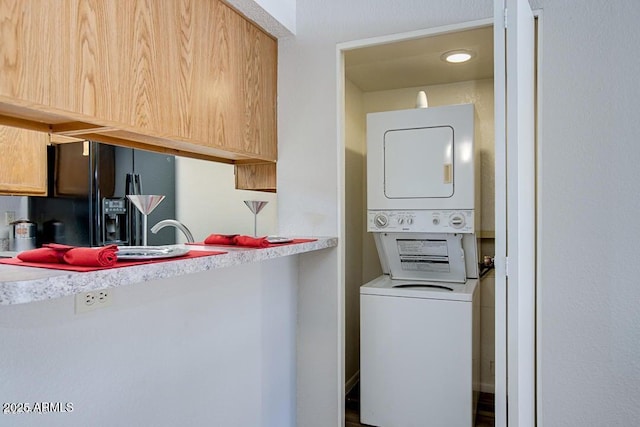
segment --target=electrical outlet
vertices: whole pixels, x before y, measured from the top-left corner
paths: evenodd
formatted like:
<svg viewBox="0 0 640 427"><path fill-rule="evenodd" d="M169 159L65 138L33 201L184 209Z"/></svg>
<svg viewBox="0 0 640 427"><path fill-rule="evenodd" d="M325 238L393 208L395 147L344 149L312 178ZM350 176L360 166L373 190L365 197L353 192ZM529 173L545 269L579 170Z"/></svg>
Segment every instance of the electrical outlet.
<svg viewBox="0 0 640 427"><path fill-rule="evenodd" d="M15 211L5 211L5 225L9 225L16 220L16 215Z"/></svg>
<svg viewBox="0 0 640 427"><path fill-rule="evenodd" d="M75 295L75 314L87 312L110 306L112 301L112 290L103 289L98 291L86 291Z"/></svg>

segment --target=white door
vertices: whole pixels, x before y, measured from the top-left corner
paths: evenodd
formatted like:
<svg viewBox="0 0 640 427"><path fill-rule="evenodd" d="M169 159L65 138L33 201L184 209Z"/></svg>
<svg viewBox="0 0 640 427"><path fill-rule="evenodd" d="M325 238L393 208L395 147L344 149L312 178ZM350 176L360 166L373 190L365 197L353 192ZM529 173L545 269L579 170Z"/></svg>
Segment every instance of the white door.
<svg viewBox="0 0 640 427"><path fill-rule="evenodd" d="M424 198L444 198L453 196L454 187L453 176L453 154L454 146L453 142L454 134L453 128L449 126L391 130L386 132L384 136L384 192L386 197L391 199Z"/></svg>
<svg viewBox="0 0 640 427"><path fill-rule="evenodd" d="M494 0L495 90L496 152L495 156L496 268L496 366L496 426L523 427L535 425L535 195L535 168L534 131L535 127L534 70L535 39L533 14L527 0Z"/></svg>

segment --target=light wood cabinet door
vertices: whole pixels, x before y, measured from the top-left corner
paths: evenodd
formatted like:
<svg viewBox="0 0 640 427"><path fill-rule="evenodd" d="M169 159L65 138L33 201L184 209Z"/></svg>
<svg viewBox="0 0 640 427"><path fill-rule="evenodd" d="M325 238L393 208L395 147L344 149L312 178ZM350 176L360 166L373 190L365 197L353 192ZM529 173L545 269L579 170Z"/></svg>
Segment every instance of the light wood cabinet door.
<svg viewBox="0 0 640 427"><path fill-rule="evenodd" d="M276 111L277 87L277 44L253 25L245 21L243 34L244 44L242 51L244 52L243 106L245 115L243 140L244 144L243 149L249 152L256 153L273 160L277 159L277 115Z"/></svg>
<svg viewBox="0 0 640 427"><path fill-rule="evenodd" d="M53 125L53 131L96 139L105 135L104 141L126 145L129 140L154 146L223 159L275 161L277 156L276 117L277 42L220 0L3 0L0 4L0 33L3 39L0 45L0 114L18 113ZM37 117L39 111L46 115Z"/></svg>
<svg viewBox="0 0 640 427"><path fill-rule="evenodd" d="M256 164L236 165L234 169L235 175L235 189L252 190L270 192L276 192L276 188L277 184L276 179L276 164L272 163L267 164Z"/></svg>
<svg viewBox="0 0 640 427"><path fill-rule="evenodd" d="M46 195L47 166L47 146L50 136L46 133L5 126L0 126L0 194L19 195Z"/></svg>

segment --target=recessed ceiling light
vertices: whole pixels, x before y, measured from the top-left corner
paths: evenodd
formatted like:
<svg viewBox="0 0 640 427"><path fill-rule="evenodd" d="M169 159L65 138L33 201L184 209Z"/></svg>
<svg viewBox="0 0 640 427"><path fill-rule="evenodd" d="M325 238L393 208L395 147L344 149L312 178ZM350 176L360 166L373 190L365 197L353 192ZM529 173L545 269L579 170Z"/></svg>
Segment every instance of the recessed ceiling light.
<svg viewBox="0 0 640 427"><path fill-rule="evenodd" d="M452 63L462 63L468 61L474 57L475 53L469 50L455 50L449 51L444 53L441 57L441 59L447 62Z"/></svg>

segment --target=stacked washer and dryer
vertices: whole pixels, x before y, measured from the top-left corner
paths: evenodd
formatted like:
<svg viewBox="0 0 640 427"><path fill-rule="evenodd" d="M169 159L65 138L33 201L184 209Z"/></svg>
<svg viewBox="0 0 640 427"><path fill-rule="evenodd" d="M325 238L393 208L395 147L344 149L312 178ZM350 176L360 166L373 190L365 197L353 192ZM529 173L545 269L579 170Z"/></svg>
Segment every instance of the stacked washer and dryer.
<svg viewBox="0 0 640 427"><path fill-rule="evenodd" d="M479 370L479 293L477 232L479 223L478 157L474 140L474 108L472 104L455 105L367 114L367 187L368 229L373 235L384 274L360 288L361 329L361 365L360 369L361 423L383 427L460 427L473 425L476 405Z"/></svg>

